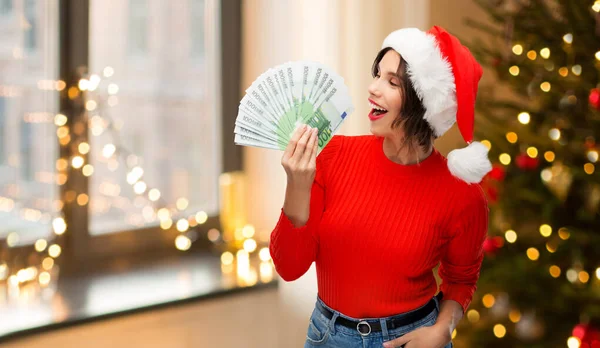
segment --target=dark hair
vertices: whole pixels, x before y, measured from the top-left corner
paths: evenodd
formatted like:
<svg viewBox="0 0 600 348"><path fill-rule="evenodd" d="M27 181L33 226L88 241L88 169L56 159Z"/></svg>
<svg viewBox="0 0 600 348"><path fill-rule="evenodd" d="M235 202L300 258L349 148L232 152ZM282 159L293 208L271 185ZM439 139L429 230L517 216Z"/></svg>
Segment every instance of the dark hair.
<svg viewBox="0 0 600 348"><path fill-rule="evenodd" d="M400 78L400 88L402 95L401 110L392 124L392 128L403 127L405 135L403 146L408 146L411 151L414 151L414 146L418 145L427 150L432 146L434 134L432 129L423 117L426 110L421 100L417 94L407 72L408 68L408 64L400 55L400 62L397 70L397 74ZM388 47L381 50L377 55L373 63L372 70L373 78L379 74L379 64L386 53L393 49Z"/></svg>

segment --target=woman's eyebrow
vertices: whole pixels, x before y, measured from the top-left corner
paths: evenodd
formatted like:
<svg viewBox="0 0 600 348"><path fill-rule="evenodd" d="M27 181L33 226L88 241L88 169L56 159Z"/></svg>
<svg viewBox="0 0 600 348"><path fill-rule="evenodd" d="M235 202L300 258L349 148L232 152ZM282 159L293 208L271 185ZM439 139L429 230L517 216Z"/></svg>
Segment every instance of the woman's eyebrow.
<svg viewBox="0 0 600 348"><path fill-rule="evenodd" d="M391 75L393 77L401 78L400 77L396 72L390 71L388 71L383 74L387 75Z"/></svg>

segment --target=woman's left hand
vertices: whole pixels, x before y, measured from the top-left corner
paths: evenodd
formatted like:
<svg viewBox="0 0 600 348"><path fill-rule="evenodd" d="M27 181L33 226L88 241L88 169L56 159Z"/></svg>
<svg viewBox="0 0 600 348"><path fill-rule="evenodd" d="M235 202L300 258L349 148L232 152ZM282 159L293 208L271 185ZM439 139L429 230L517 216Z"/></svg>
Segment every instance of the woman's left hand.
<svg viewBox="0 0 600 348"><path fill-rule="evenodd" d="M409 348L442 348L451 342L451 337L448 329L440 327L439 325L434 325L432 326L419 328L391 341L384 342L383 347L388 348L394 348L398 347Z"/></svg>

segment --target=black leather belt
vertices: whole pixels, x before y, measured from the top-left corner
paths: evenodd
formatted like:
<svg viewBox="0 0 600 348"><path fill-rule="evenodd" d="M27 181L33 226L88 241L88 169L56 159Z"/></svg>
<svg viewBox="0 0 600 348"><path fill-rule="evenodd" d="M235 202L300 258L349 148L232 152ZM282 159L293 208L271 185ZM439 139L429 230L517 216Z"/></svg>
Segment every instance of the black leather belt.
<svg viewBox="0 0 600 348"><path fill-rule="evenodd" d="M388 330L392 330L406 325L411 324L424 318L432 312L436 307L435 300L432 298L427 304L415 310L386 320L386 325ZM364 336L368 335L372 332L378 332L382 331L381 322L378 320L352 320L342 317L338 317L335 322L352 329L356 329L360 334ZM317 307L321 313L329 319L333 318L334 313L321 305L321 303L317 301ZM439 302L441 302L444 293L440 292L436 296Z"/></svg>

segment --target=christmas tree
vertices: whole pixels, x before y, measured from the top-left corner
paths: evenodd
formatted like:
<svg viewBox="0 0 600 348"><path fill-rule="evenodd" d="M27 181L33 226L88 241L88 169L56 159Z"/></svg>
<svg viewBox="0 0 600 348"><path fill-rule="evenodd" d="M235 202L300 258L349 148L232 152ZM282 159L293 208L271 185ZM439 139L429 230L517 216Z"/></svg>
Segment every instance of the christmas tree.
<svg viewBox="0 0 600 348"><path fill-rule="evenodd" d="M469 47L478 60L495 76L493 85L480 85L477 103L479 137L489 148L493 169L482 182L490 204L489 238L484 245L485 256L476 295L456 333L457 346L478 347L600 347L600 169L596 169L600 144L600 1L580 0L475 0L489 15L490 20L467 20L468 26L478 29L484 38L470 42Z"/></svg>

